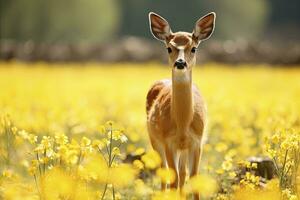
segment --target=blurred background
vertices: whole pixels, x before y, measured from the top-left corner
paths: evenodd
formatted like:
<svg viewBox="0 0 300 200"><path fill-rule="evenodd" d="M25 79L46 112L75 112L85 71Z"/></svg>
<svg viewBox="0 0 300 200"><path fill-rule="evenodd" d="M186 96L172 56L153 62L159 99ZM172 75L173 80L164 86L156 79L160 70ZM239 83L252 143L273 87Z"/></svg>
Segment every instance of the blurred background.
<svg viewBox="0 0 300 200"><path fill-rule="evenodd" d="M40 61L59 62L64 61L79 62L136 62L155 61L166 62L167 58L163 45L153 39L149 31L148 14L151 11L157 12L169 21L173 31L192 31L194 24L198 18L212 11L217 13L216 29L212 39L202 44L198 54L198 62L247 63L266 63L278 65L295 65L300 64L300 0L294 0L285 1L279 0L192 0L188 1L176 0L72 0L25 0L0 0L0 60Z"/></svg>

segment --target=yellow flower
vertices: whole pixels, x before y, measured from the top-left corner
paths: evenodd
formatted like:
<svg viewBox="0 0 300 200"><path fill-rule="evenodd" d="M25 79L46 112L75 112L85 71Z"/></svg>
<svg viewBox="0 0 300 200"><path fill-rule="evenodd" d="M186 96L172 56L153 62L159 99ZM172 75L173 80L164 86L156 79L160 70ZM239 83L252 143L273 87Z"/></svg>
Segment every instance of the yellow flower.
<svg viewBox="0 0 300 200"><path fill-rule="evenodd" d="M122 134L120 130L113 130L112 133L112 139L116 141L119 140ZM110 138L110 133L108 137Z"/></svg>
<svg viewBox="0 0 300 200"><path fill-rule="evenodd" d="M96 139L97 140L93 140L92 145L94 148L99 148L101 151L105 146L105 145L103 141Z"/></svg>
<svg viewBox="0 0 300 200"><path fill-rule="evenodd" d="M240 183L243 184L254 184L253 187L256 185L256 186L259 185L260 181L260 177L258 176L254 176L256 175L249 173L251 172L246 172L245 177L244 175L244 179L242 179Z"/></svg>
<svg viewBox="0 0 300 200"><path fill-rule="evenodd" d="M104 125L101 125L99 128L100 135L101 133L102 135L106 133L106 129Z"/></svg>
<svg viewBox="0 0 300 200"><path fill-rule="evenodd" d="M283 198L281 199L292 200L298 200L297 196L294 194L293 194L291 190L287 188L288 189L284 189L282 192L282 196Z"/></svg>
<svg viewBox="0 0 300 200"><path fill-rule="evenodd" d="M72 139L70 144L68 145L69 149L71 149L79 151L80 150L80 146L78 142L76 140Z"/></svg>
<svg viewBox="0 0 300 200"><path fill-rule="evenodd" d="M275 158L277 155L277 151L272 149L270 149L269 148L268 153L271 158Z"/></svg>
<svg viewBox="0 0 300 200"><path fill-rule="evenodd" d="M37 168L33 166L30 166L28 169L28 173L32 176L34 176L36 173Z"/></svg>
<svg viewBox="0 0 300 200"><path fill-rule="evenodd" d="M110 140L109 140L106 138L102 138L101 140L103 144L107 145L106 146L110 145Z"/></svg>
<svg viewBox="0 0 300 200"><path fill-rule="evenodd" d="M134 144L128 144L126 147L126 151L128 154L132 154L135 150L136 148Z"/></svg>
<svg viewBox="0 0 300 200"><path fill-rule="evenodd" d="M217 194L216 200L230 200L230 199L229 195L223 194Z"/></svg>
<svg viewBox="0 0 300 200"><path fill-rule="evenodd" d="M151 199L152 200L183 200L183 196L182 198L180 194L178 191L174 190L168 190L166 191L161 191L155 192Z"/></svg>
<svg viewBox="0 0 300 200"><path fill-rule="evenodd" d="M144 180L138 179L137 178L134 182L134 185L135 191L138 195L143 196L147 196L152 193L152 188L146 185L143 181Z"/></svg>
<svg viewBox="0 0 300 200"><path fill-rule="evenodd" d="M113 147L112 151L112 155L120 156L121 154L121 152L119 148L117 147Z"/></svg>
<svg viewBox="0 0 300 200"><path fill-rule="evenodd" d="M27 132L24 130L20 130L19 132L18 130L18 135L25 140L27 140L29 136L28 132Z"/></svg>
<svg viewBox="0 0 300 200"><path fill-rule="evenodd" d="M16 135L17 131L18 131L17 127L12 127L11 130L14 135Z"/></svg>
<svg viewBox="0 0 300 200"><path fill-rule="evenodd" d="M129 133L128 134L128 135L131 141L135 143L136 143L141 139L141 135L133 131Z"/></svg>
<svg viewBox="0 0 300 200"><path fill-rule="evenodd" d="M228 148L228 147L225 143L221 142L217 143L217 145L215 147L216 151L219 152L223 152L227 150Z"/></svg>
<svg viewBox="0 0 300 200"><path fill-rule="evenodd" d="M55 140L57 144L62 145L69 143L68 142L68 138L65 134L61 133L60 133L56 135L55 136Z"/></svg>
<svg viewBox="0 0 300 200"><path fill-rule="evenodd" d="M121 143L126 143L128 140L129 139L125 136L127 135L122 134L120 138Z"/></svg>
<svg viewBox="0 0 300 200"><path fill-rule="evenodd" d="M274 134L271 138L271 140L274 144L278 144L280 140L280 138L278 134Z"/></svg>
<svg viewBox="0 0 300 200"><path fill-rule="evenodd" d="M126 164L122 164L115 167L112 167L109 171L109 178L108 182L114 185L115 187L120 188L126 186L127 186L131 183L133 183L138 171L131 166L131 165Z"/></svg>
<svg viewBox="0 0 300 200"><path fill-rule="evenodd" d="M80 180L76 180L75 177L73 177L67 173L61 170L57 169L53 169L47 173L46 174L43 178L42 181L42 189L45 199L49 200L66 199L80 200L83 199L89 199L90 195L91 195L86 187L81 183L80 184Z"/></svg>
<svg viewBox="0 0 300 200"><path fill-rule="evenodd" d="M285 150L289 149L290 145L289 141L287 140L285 140L281 143L280 148L283 150Z"/></svg>
<svg viewBox="0 0 300 200"><path fill-rule="evenodd" d="M39 154L44 152L44 146L40 144L34 149L34 152Z"/></svg>
<svg viewBox="0 0 300 200"><path fill-rule="evenodd" d="M281 199L281 195L278 189L279 188L265 189L254 189L250 187L239 187L234 193L233 198L231 199L236 200L279 200Z"/></svg>
<svg viewBox="0 0 300 200"><path fill-rule="evenodd" d="M236 149L232 149L228 150L228 151L225 156L225 158L226 160L231 159L237 155L238 153Z"/></svg>
<svg viewBox="0 0 300 200"><path fill-rule="evenodd" d="M114 124L114 122L112 121L107 121L106 124L106 126L113 126Z"/></svg>
<svg viewBox="0 0 300 200"><path fill-rule="evenodd" d="M84 136L81 140L81 146L85 147L90 145L91 144L91 140L89 138L85 137Z"/></svg>
<svg viewBox="0 0 300 200"><path fill-rule="evenodd" d="M225 170L224 172L224 169L218 169L217 168L216 173L220 175L224 174Z"/></svg>
<svg viewBox="0 0 300 200"><path fill-rule="evenodd" d="M173 169L162 168L158 168L160 169L157 169L156 174L159 178L160 176L160 178L163 183L173 183L175 180L175 173Z"/></svg>
<svg viewBox="0 0 300 200"><path fill-rule="evenodd" d="M52 138L49 136L43 136L41 143L42 146L44 150L46 150L52 147Z"/></svg>
<svg viewBox="0 0 300 200"><path fill-rule="evenodd" d="M37 160L32 160L31 163L32 166L37 167L39 165L39 161Z"/></svg>
<svg viewBox="0 0 300 200"><path fill-rule="evenodd" d="M222 165L222 169L224 169L226 171L230 171L231 170L233 165L232 164L232 160L227 160L223 162Z"/></svg>
<svg viewBox="0 0 300 200"><path fill-rule="evenodd" d="M140 147L141 148L137 148L133 154L136 155L141 155L145 153L145 149Z"/></svg>
<svg viewBox="0 0 300 200"><path fill-rule="evenodd" d="M217 189L217 182L211 176L205 175L197 175L195 176L190 178L185 186L185 191L188 193L193 193L197 192L201 194L202 196L207 197L208 197L214 194L214 193Z"/></svg>
<svg viewBox="0 0 300 200"><path fill-rule="evenodd" d="M47 173L48 174L44 177L43 182L42 184L45 191L45 197L48 199L58 199L61 197L66 197L71 195L73 191L74 187L74 180L69 176L65 173L57 169L55 169L51 171Z"/></svg>
<svg viewBox="0 0 300 200"><path fill-rule="evenodd" d="M79 155L78 154L79 152L77 150L70 148L69 149L67 145L62 145L57 148L58 150L56 154L55 155L56 157L61 159L62 162L63 160L66 164L70 164L73 165L77 164Z"/></svg>
<svg viewBox="0 0 300 200"><path fill-rule="evenodd" d="M134 159L133 164L136 168L140 170L144 169L144 165L143 162L142 162L139 160L135 160Z"/></svg>
<svg viewBox="0 0 300 200"><path fill-rule="evenodd" d="M36 191L32 185L27 182L24 182L20 180L18 182L14 182L8 181L1 182L1 199L10 200L38 200L40 199L37 194Z"/></svg>
<svg viewBox="0 0 300 200"><path fill-rule="evenodd" d="M145 164L146 167L150 169L154 169L160 166L161 164L161 160L160 155L155 151L153 150L146 153L146 154L142 156L142 160Z"/></svg>
<svg viewBox="0 0 300 200"><path fill-rule="evenodd" d="M62 145L58 147L57 148L58 151L57 156L63 159L65 159L66 155L67 155L68 149L66 145Z"/></svg>
<svg viewBox="0 0 300 200"><path fill-rule="evenodd" d="M49 158L47 157L42 157L44 158L40 158L39 162L43 164L45 164L49 163Z"/></svg>
<svg viewBox="0 0 300 200"><path fill-rule="evenodd" d="M13 174L12 170L8 169L2 171L2 176L8 178L12 178Z"/></svg>
<svg viewBox="0 0 300 200"><path fill-rule="evenodd" d="M252 163L248 161L242 160L237 163L243 167L250 169L257 169L257 163Z"/></svg>
<svg viewBox="0 0 300 200"><path fill-rule="evenodd" d="M101 155L91 154L93 155L88 156L86 160L86 162L83 166L80 172L80 175L87 180L92 179L97 181L101 183L106 183L108 178L109 172L109 170L107 164L104 159Z"/></svg>
<svg viewBox="0 0 300 200"><path fill-rule="evenodd" d="M29 134L28 136L28 140L31 144L35 144L37 141L38 137L37 136L33 134Z"/></svg>
<svg viewBox="0 0 300 200"><path fill-rule="evenodd" d="M229 175L230 178L234 178L238 175L234 172L230 172Z"/></svg>
<svg viewBox="0 0 300 200"><path fill-rule="evenodd" d="M257 163L251 163L251 168L253 169L257 169Z"/></svg>
<svg viewBox="0 0 300 200"><path fill-rule="evenodd" d="M67 152L66 160L65 161L70 164L73 165L77 164L79 156L78 158L78 156L77 152L73 150L71 150Z"/></svg>
<svg viewBox="0 0 300 200"><path fill-rule="evenodd" d="M122 198L121 194L118 192L116 192L115 195L115 200L121 200Z"/></svg>

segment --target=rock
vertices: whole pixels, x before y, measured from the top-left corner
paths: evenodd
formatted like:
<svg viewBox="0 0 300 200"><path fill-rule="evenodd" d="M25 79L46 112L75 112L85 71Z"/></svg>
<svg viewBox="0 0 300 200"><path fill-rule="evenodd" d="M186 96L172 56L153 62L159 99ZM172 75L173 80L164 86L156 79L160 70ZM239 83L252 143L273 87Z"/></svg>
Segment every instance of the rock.
<svg viewBox="0 0 300 200"><path fill-rule="evenodd" d="M269 180L276 176L276 170L274 162L269 158L267 157L251 157L247 159L251 164L254 163L258 164L256 169L252 169L250 170L254 171L256 176L259 176L264 178L268 180Z"/></svg>

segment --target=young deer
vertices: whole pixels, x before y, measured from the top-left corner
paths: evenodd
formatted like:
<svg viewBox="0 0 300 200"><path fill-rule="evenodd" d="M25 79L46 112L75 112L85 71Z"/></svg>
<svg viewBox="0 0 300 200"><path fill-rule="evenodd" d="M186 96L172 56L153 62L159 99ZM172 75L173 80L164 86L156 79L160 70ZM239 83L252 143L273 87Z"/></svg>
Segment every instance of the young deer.
<svg viewBox="0 0 300 200"><path fill-rule="evenodd" d="M151 143L153 147L160 155L163 161L162 166L172 168L176 174L176 181L169 186L172 188L182 188L184 184L186 175L186 168L188 167L190 177L197 174L201 155L206 117L206 108L203 99L195 85L192 82L192 67L195 65L196 59L195 53L200 42L209 38L213 33L216 15L213 12L206 15L198 20L192 33L184 32L179 32L173 33L167 21L157 14L151 12L149 15L150 28L152 33L155 38L164 42L169 55L169 62L172 68L172 80L162 80L155 83L149 91L147 95L147 103L146 107L147 113L147 125ZM199 194L194 194L194 199L199 199ZM166 189L166 185L162 183L162 189Z"/></svg>

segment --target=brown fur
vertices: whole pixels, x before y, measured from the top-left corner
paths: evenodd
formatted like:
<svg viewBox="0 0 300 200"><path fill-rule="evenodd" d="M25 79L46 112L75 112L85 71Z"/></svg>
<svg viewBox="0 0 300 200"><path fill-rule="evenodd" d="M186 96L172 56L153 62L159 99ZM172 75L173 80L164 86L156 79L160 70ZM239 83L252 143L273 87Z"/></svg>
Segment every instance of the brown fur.
<svg viewBox="0 0 300 200"><path fill-rule="evenodd" d="M163 82L161 81L156 82L153 86L152 86L147 95L147 99L146 110L148 116L148 114L150 109L153 104L154 101L157 97L161 90L164 86Z"/></svg>
<svg viewBox="0 0 300 200"><path fill-rule="evenodd" d="M177 173L176 181L169 186L174 187L183 187L185 180L187 167L189 167L189 175L193 176L197 174L200 160L205 124L205 118L206 110L203 99L198 90L192 83L192 67L195 63L195 58L193 54L189 53L185 53L185 59L188 64L187 71L184 75L188 79L182 82L177 80L176 72L173 68L172 80L156 82L149 91L147 97L147 124L151 143L154 149L159 152L164 162L162 166L172 168ZM176 36L175 34L168 44L175 50L169 57L169 62L174 63L179 53L176 48L184 45L184 49L190 50L194 44L191 34L180 33ZM182 152L180 156L176 153L179 149ZM199 199L199 194L195 194L195 199ZM162 189L166 188L166 184L162 184Z"/></svg>
<svg viewBox="0 0 300 200"><path fill-rule="evenodd" d="M199 20L196 25L201 27L196 28L197 38L192 33L182 32L172 33L170 29L164 28L160 28L159 24L163 24L167 27L169 27L168 23L156 13L154 18L150 12L150 20L152 31L155 37L165 41L166 46L172 50L169 56L169 62L172 67L172 80L167 80L159 81L154 84L148 92L146 109L147 111L147 124L150 140L153 147L160 155L163 161L162 166L172 168L176 174L176 181L170 185L172 188L183 187L185 180L187 167L189 167L189 175L194 177L198 172L202 149L204 132L206 121L206 107L198 89L192 82L192 68L195 64L196 60L195 52L194 54L191 49L198 46L200 36L199 31L204 30L206 35L206 30L210 29L213 30L214 14L210 14ZM186 61L186 68L180 69L173 67L175 62L180 59ZM194 199L199 199L199 194L194 194ZM162 189L166 189L166 184L162 184ZM210 32L206 37L210 36Z"/></svg>
<svg viewBox="0 0 300 200"><path fill-rule="evenodd" d="M165 140L173 134L172 129L176 124L176 115L179 121L177 127L181 127L190 126L195 132L196 135L202 136L205 123L205 116L206 110L205 106L204 101L198 90L194 84L192 87L193 95L193 104L192 113L186 113L190 111L186 109L187 104L183 101L178 102L178 109L176 110L180 112L180 115L173 114L171 109L172 93L172 85L171 80L165 81L159 81L154 84L149 91L147 97L147 115L148 125L152 127L153 125L157 131L153 133L154 140ZM184 144L184 142L189 136L184 134L184 137L179 139L177 144L178 148L187 148L189 145L189 143ZM180 90L181 89L187 86L185 85L177 86ZM188 115L192 115L189 118Z"/></svg>
<svg viewBox="0 0 300 200"><path fill-rule="evenodd" d="M175 36L174 34L173 42L179 46L185 46L190 44L191 42L190 38L188 36L187 38L185 34L176 34Z"/></svg>

